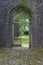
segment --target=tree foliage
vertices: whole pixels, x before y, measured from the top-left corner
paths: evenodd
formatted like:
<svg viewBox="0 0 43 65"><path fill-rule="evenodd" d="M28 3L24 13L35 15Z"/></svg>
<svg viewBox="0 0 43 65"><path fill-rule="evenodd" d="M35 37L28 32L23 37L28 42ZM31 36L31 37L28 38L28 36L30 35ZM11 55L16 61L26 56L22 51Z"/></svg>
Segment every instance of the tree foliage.
<svg viewBox="0 0 43 65"><path fill-rule="evenodd" d="M19 16L21 14L21 16L23 16L25 18L29 18L30 21L32 21L32 14L33 14L31 10L26 6L20 5L22 6L18 6L16 10L17 11L20 13L20 14L19 14L18 15L19 18ZM18 18L15 19L20 19ZM16 17L17 17L17 16L16 15Z"/></svg>

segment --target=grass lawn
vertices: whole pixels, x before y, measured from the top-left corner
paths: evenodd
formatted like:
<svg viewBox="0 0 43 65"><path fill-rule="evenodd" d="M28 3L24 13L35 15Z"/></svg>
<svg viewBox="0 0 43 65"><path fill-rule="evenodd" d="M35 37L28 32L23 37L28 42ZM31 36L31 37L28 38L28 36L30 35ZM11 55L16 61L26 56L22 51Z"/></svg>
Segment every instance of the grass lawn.
<svg viewBox="0 0 43 65"><path fill-rule="evenodd" d="M29 35L21 35L23 36L15 37L14 41L14 45L25 44L29 44Z"/></svg>

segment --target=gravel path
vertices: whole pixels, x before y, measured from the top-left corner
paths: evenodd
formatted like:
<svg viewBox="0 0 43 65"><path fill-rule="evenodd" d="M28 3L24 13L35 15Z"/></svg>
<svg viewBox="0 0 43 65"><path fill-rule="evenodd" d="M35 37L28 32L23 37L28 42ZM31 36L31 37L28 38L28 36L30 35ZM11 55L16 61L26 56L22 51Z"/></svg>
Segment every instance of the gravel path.
<svg viewBox="0 0 43 65"><path fill-rule="evenodd" d="M6 49L5 52L2 52L1 50L0 55L0 65L43 65L43 57L41 57L41 56L35 49L31 49L20 47L15 47L11 49Z"/></svg>

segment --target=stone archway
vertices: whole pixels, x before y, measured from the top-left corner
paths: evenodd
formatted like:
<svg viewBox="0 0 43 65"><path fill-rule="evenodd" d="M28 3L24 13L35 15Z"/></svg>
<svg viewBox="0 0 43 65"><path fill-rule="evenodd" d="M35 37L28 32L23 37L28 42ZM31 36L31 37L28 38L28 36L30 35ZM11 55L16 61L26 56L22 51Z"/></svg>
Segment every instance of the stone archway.
<svg viewBox="0 0 43 65"><path fill-rule="evenodd" d="M12 23L11 20L12 16L11 18L10 13L11 12L13 8L19 5L21 5L21 2L20 4L19 0L6 0L8 1L4 0L1 0L0 3L0 32L1 30L0 35L0 46L1 46L5 47L3 46L7 47L11 47L13 42L12 33L11 34L12 30L11 32L12 26L11 28ZM43 23L41 21L43 21L43 13L42 15L43 11L43 1L39 2L40 0L39 1L33 0L31 1L32 0L27 1L29 0L26 0L25 4L24 2L24 6L26 6L31 9L32 12L33 10L33 17L32 26L30 28L31 40L30 38L31 43L31 47L43 47L43 29L42 31L43 27ZM41 35L40 33L41 31ZM40 23L39 21L40 20ZM39 26L39 24L40 24L40 25ZM22 4L22 5L23 5L23 4Z"/></svg>
<svg viewBox="0 0 43 65"><path fill-rule="evenodd" d="M1 13L0 15L2 19L0 19L1 20L1 27L3 28L1 29L1 35L0 35L1 37L0 38L2 39L0 40L0 44L2 44L0 46L3 46L3 45L7 47L11 47L13 42L13 38L12 38L12 30L11 29L12 29L12 20L11 20L13 16L11 18L11 15L10 14L12 14L10 13L14 7L18 6L18 5L21 5L21 3L19 2L19 0L7 0L7 1L1 1L1 6L3 7L1 8ZM24 3L24 6L27 6L27 9L29 9L29 8L32 9L31 5L30 5L32 2L31 3L29 2ZM30 3L30 4L28 5L28 3ZM34 41L31 39L32 41ZM32 45L32 42L31 45ZM25 4L27 4L25 5ZM2 13L4 13L2 14ZM1 41L3 41L1 42ZM29 6L30 5L30 6ZM33 29L33 28L32 28ZM33 34L33 33L32 33ZM32 36L33 37L33 36Z"/></svg>
<svg viewBox="0 0 43 65"><path fill-rule="evenodd" d="M9 22L11 25L8 26L11 27L10 34L13 34L11 35L12 36L12 39L11 40L12 40L12 43L14 42L14 34L12 33L12 24L14 24L13 19L15 17L15 15L23 11L25 14L28 14L28 17L30 19L31 18L32 19L32 14L33 14L32 11L27 7L23 5L17 5L16 7L13 8L13 9L11 9L11 11L9 12L9 18L10 18L10 21ZM32 33L28 35L31 36ZM32 22L32 20L30 20ZM29 22L29 24L31 23ZM31 38L29 38L31 40ZM32 44L30 43L30 45ZM31 25L32 25L32 24ZM31 42L31 41L30 42ZM12 44L13 45L13 44Z"/></svg>

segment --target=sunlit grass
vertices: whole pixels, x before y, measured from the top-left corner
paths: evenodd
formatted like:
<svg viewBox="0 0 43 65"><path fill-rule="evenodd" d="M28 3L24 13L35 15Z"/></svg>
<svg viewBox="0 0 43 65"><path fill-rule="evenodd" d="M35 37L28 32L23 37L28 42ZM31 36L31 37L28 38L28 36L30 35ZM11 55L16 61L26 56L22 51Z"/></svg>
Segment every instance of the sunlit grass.
<svg viewBox="0 0 43 65"><path fill-rule="evenodd" d="M15 46L17 43L17 45L22 44L29 44L29 35L21 35L23 36L15 37L14 42Z"/></svg>

